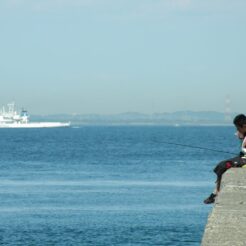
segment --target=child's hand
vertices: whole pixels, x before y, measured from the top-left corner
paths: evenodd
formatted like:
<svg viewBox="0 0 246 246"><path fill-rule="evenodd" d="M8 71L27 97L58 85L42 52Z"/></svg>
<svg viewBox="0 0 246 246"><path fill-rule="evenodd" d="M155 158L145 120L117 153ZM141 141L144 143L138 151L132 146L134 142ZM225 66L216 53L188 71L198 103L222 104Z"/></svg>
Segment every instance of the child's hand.
<svg viewBox="0 0 246 246"><path fill-rule="evenodd" d="M243 140L244 139L244 135L238 131L234 134L240 139Z"/></svg>

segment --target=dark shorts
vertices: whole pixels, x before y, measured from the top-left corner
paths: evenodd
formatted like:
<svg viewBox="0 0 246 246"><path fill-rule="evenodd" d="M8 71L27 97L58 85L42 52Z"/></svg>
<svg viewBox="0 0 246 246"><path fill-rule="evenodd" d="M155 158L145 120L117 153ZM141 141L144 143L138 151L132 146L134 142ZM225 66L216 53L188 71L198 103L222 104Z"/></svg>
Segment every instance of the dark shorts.
<svg viewBox="0 0 246 246"><path fill-rule="evenodd" d="M242 158L238 156L221 162L215 167L214 172L218 175L216 176L221 177L223 173L227 170L232 167L243 167L241 166L246 165L246 159L244 158Z"/></svg>

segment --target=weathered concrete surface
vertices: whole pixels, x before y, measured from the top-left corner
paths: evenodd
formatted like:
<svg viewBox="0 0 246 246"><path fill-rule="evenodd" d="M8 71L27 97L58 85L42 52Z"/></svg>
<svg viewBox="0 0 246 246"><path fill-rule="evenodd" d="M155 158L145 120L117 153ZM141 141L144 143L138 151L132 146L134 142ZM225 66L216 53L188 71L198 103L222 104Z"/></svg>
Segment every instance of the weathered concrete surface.
<svg viewBox="0 0 246 246"><path fill-rule="evenodd" d="M203 237L202 246L246 246L246 168L230 168L223 176L220 193L216 200L214 208L209 216L208 220Z"/></svg>

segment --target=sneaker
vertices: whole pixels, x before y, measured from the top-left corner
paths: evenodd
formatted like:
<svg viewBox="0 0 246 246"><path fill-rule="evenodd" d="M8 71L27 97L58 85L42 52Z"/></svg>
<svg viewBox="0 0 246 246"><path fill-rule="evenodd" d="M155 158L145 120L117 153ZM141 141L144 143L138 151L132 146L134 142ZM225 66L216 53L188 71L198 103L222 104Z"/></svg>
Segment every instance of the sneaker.
<svg viewBox="0 0 246 246"><path fill-rule="evenodd" d="M209 197L206 199L204 201L205 204L210 204L215 202L215 199L216 195L212 193L211 193Z"/></svg>

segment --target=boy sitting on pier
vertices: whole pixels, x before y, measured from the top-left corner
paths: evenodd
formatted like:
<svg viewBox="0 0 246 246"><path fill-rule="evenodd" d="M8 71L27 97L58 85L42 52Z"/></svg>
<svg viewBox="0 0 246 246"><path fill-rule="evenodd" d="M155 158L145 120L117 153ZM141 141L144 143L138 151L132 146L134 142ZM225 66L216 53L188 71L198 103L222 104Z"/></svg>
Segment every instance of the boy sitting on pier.
<svg viewBox="0 0 246 246"><path fill-rule="evenodd" d="M240 154L239 155L235 157L221 162L215 167L214 172L215 172L217 176L216 187L215 191L206 199L204 201L205 204L209 204L214 203L215 199L215 198L218 194L220 190L220 186L222 177L222 174L227 170L232 167L241 167L246 164L246 116L242 114L240 114L235 117L233 122L237 130L237 137L242 141L242 145Z"/></svg>

